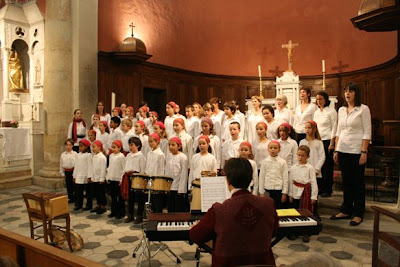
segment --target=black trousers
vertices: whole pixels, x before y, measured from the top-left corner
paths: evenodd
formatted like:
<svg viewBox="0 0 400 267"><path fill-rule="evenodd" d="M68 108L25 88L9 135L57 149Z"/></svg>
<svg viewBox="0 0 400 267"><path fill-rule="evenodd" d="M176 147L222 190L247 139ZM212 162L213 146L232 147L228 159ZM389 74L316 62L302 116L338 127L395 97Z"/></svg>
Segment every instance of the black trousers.
<svg viewBox="0 0 400 267"><path fill-rule="evenodd" d="M138 206L137 215L137 217L143 218L144 208L147 196L143 191L136 190L130 190L129 194L128 207L128 214L132 217L134 217L134 203L136 202Z"/></svg>
<svg viewBox="0 0 400 267"><path fill-rule="evenodd" d="M325 193L330 195L332 194L333 178L334 167L333 154L333 150L329 151L328 149L330 144L330 140L323 140L324 149L325 153L325 161L321 171L322 175L322 181L321 185L319 189L320 194Z"/></svg>
<svg viewBox="0 0 400 267"><path fill-rule="evenodd" d="M65 171L65 179L67 191L68 196L68 200L71 201L75 201L74 194L74 190L73 175L73 171Z"/></svg>
<svg viewBox="0 0 400 267"><path fill-rule="evenodd" d="M168 195L167 208L168 206L168 212L183 212L187 211L187 206L188 206L186 202L187 202L186 194L178 194L178 191L172 190L174 191L170 191Z"/></svg>
<svg viewBox="0 0 400 267"><path fill-rule="evenodd" d="M85 191L86 189L86 199L87 197L86 206L88 208L92 208L93 199L95 196L95 186L93 182L86 184Z"/></svg>
<svg viewBox="0 0 400 267"><path fill-rule="evenodd" d="M115 215L116 216L124 216L125 214L125 210L124 201L121 194L121 190L118 181L110 181L109 185L109 190L111 198L111 214Z"/></svg>
<svg viewBox="0 0 400 267"><path fill-rule="evenodd" d="M365 209L365 184L364 180L365 164L360 166L359 161L361 154L355 154L343 153L339 152L338 155L339 161L339 165L342 173L343 185L343 202L340 211L345 214L354 215L354 216L363 218L364 213Z"/></svg>
<svg viewBox="0 0 400 267"><path fill-rule="evenodd" d="M165 195L164 193L155 193L151 194L151 208L152 212L157 213L162 213L164 205L164 201Z"/></svg>
<svg viewBox="0 0 400 267"><path fill-rule="evenodd" d="M86 190L87 186L87 184L75 184L75 207L82 208L83 204L84 192Z"/></svg>
<svg viewBox="0 0 400 267"><path fill-rule="evenodd" d="M306 138L306 134L304 133L305 134L301 133L298 133L297 136L297 140L296 140L298 144L299 144L301 140Z"/></svg>
<svg viewBox="0 0 400 267"><path fill-rule="evenodd" d="M105 184L100 184L99 182L95 182L94 184L93 182L94 193L95 191L96 201L98 206L106 206L107 202L106 200L105 189Z"/></svg>
<svg viewBox="0 0 400 267"><path fill-rule="evenodd" d="M282 207L281 199L282 197L282 190L269 190L265 189L265 190L274 201L276 209L281 209Z"/></svg>

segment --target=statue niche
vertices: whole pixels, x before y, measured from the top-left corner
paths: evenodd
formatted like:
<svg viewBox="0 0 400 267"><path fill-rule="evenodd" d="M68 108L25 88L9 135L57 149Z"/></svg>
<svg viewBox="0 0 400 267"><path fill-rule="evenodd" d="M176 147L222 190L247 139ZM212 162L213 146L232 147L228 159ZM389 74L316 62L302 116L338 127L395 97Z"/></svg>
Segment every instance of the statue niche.
<svg viewBox="0 0 400 267"><path fill-rule="evenodd" d="M15 40L12 46L9 56L8 66L9 82L9 88L10 92L27 92L27 82L29 71L29 57L27 53L28 49L27 45L24 41L20 40Z"/></svg>

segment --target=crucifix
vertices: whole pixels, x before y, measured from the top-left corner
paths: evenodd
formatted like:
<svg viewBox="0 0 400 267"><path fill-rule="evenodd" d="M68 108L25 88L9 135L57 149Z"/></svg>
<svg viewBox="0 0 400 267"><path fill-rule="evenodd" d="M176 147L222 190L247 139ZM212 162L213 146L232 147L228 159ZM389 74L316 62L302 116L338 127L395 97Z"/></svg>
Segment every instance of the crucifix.
<svg viewBox="0 0 400 267"><path fill-rule="evenodd" d="M343 63L340 59L338 65L339 66L332 67L333 72L334 71L337 70L338 72L339 73L343 73L344 69L349 67L349 64L343 64Z"/></svg>
<svg viewBox="0 0 400 267"><path fill-rule="evenodd" d="M299 46L299 43L292 43L292 40L289 40L288 44L282 44L282 48L284 48L288 49L288 54L287 52L288 58L288 71L292 71L292 51L294 47Z"/></svg>
<svg viewBox="0 0 400 267"><path fill-rule="evenodd" d="M131 27L131 37L135 36L134 35L134 30L135 26L133 24L133 22L128 26Z"/></svg>

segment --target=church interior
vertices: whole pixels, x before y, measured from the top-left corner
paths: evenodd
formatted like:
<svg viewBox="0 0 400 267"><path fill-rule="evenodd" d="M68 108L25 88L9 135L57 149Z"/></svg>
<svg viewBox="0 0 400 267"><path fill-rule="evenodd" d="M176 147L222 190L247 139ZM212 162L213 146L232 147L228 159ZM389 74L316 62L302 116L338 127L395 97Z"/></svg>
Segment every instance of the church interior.
<svg viewBox="0 0 400 267"><path fill-rule="evenodd" d="M73 205L69 205L70 228L82 238L84 246L71 252L66 241L58 248L31 239L31 226L22 194L36 192L66 193L65 182L60 173L60 157L76 109L81 109L85 122L90 122L99 101L103 101L106 113L123 103L137 111L142 100L163 120L166 115L165 104L172 100L182 108L195 102L202 105L215 96L224 101L236 100L243 114L252 109L251 96L260 96L263 104L275 105L275 99L280 93L288 96L288 108L294 110L299 103L299 90L309 87L313 103L317 92L325 91L336 111L345 104L343 89L347 83L354 82L361 88L361 102L369 107L372 120L372 134L365 173L366 209L363 223L355 229L343 221L333 221L328 218L339 209L343 195L340 169L335 165L332 197L318 199L318 209L322 222L322 229L318 235L312 235L309 243L285 238L272 248L277 266L305 266L296 264L307 259L310 266L400 266L400 184L400 0L272 1L257 0L241 1L217 0L213 1L179 0L121 0L117 1L95 0L1 0L0 8L0 256L8 256L22 266L176 266L178 260L181 266L195 266L198 247L186 241L152 242L148 243L143 239L145 224L137 225L80 210L74 211ZM202 251L199 255L200 266L211 266L211 254ZM64 217L55 222L64 224Z"/></svg>

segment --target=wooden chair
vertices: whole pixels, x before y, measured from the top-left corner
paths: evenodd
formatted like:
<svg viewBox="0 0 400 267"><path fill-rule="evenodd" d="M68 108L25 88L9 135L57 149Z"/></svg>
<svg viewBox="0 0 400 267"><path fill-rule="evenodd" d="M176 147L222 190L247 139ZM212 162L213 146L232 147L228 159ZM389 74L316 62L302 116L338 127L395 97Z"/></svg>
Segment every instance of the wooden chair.
<svg viewBox="0 0 400 267"><path fill-rule="evenodd" d="M45 206L45 202L44 198L28 193L22 194L26 205L29 218L30 226L31 238L37 240L44 237L44 243L48 244L49 238L50 236L50 241L53 242L53 238L52 231L53 228L60 229L64 229L66 239L71 252L73 251L70 236L70 214L68 213L63 214L50 218L46 213ZM53 225L53 221L58 219L66 219L66 226L64 227ZM41 227L43 227L43 235L36 234L34 230ZM40 204L33 206L30 204L35 202ZM42 223L34 227L34 222Z"/></svg>
<svg viewBox="0 0 400 267"><path fill-rule="evenodd" d="M387 232L382 232L379 228L380 218L380 214L386 215L399 222L400 222L400 215L391 212L385 209L375 206L370 207L375 211L374 222L373 236L372 257L372 267L385 266L392 266L387 263L379 258L378 252L379 246L379 240L381 240L393 248L400 252L400 242L399 238ZM400 266L400 256L398 262L398 266Z"/></svg>

